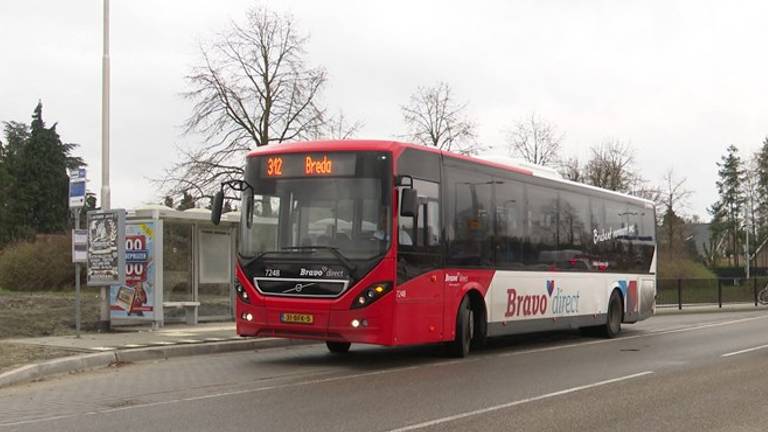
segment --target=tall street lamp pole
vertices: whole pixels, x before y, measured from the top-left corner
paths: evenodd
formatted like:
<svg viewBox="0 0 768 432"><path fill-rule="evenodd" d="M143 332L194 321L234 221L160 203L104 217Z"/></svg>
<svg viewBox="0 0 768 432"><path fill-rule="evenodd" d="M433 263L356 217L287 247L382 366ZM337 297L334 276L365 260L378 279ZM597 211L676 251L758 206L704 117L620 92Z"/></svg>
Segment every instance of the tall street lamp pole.
<svg viewBox="0 0 768 432"><path fill-rule="evenodd" d="M102 67L102 116L101 135L102 146L101 175L101 208L108 211L111 207L109 172L110 168L109 144L110 134L110 117L109 113L110 107L110 68L109 45L109 0L103 0L103 44ZM100 294L101 303L99 329L109 329L109 295L107 286L102 286Z"/></svg>

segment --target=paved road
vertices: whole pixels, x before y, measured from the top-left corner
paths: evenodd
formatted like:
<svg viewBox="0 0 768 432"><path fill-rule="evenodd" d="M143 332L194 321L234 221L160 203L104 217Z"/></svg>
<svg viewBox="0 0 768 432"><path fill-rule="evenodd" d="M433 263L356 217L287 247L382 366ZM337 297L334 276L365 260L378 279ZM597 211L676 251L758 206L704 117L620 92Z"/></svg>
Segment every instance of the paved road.
<svg viewBox="0 0 768 432"><path fill-rule="evenodd" d="M355 346L347 357L327 354L324 346L310 345L129 365L0 391L0 430L41 431L161 430L170 431L216 430L221 431L369 431L511 431L566 431L577 430L600 431L768 431L768 312L663 315L626 328L621 338L612 340L582 338L573 331L493 340L489 347L461 361L444 357L433 347L390 349Z"/></svg>

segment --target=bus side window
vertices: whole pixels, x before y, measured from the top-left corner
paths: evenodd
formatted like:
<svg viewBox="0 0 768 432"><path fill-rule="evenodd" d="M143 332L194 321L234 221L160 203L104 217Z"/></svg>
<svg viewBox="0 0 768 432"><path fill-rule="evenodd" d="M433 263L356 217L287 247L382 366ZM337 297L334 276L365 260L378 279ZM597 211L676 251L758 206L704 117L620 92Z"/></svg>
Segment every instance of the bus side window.
<svg viewBox="0 0 768 432"><path fill-rule="evenodd" d="M524 265L523 251L525 242L524 214L526 206L525 197L525 184L516 181L500 178L494 178L495 190L496 264L501 268L521 269Z"/></svg>
<svg viewBox="0 0 768 432"><path fill-rule="evenodd" d="M494 210L492 206L493 180L491 176L486 174L452 167L446 173L446 181L449 193L447 194L448 204L446 213L449 236L447 263L454 266L489 266L493 264L492 238L493 234Z"/></svg>

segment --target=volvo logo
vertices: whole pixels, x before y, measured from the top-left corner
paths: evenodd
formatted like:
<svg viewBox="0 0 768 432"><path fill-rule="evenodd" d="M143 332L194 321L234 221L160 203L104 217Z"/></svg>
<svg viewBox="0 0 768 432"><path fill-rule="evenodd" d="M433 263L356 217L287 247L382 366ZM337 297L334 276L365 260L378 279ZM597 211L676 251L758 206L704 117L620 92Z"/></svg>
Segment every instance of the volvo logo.
<svg viewBox="0 0 768 432"><path fill-rule="evenodd" d="M292 288L283 291L283 293L290 293L292 292L301 293L303 289L313 285L316 285L316 283L312 282L308 283L304 283L306 284L298 283Z"/></svg>

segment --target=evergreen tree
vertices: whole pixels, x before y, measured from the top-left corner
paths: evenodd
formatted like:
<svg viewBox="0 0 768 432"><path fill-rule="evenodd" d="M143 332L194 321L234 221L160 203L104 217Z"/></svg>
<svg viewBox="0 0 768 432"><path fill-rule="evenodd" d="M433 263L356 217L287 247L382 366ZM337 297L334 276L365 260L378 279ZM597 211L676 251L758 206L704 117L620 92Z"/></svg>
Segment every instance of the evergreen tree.
<svg viewBox="0 0 768 432"><path fill-rule="evenodd" d="M0 248L10 240L11 236L9 220L9 210L10 188L12 178L8 172L6 164L6 150L1 140L0 142Z"/></svg>
<svg viewBox="0 0 768 432"><path fill-rule="evenodd" d="M766 137L763 142L760 150L755 155L756 199L756 205L754 210L755 218L759 239L764 239L768 234L768 137Z"/></svg>
<svg viewBox="0 0 768 432"><path fill-rule="evenodd" d="M4 152L4 161L5 169L9 176L9 181L6 186L6 194L7 200L5 204L6 215L3 221L3 230L6 234L8 241L29 238L34 235L34 229L27 214L31 199L27 190L19 180L24 168L22 161L24 157L24 149L30 137L29 127L25 123L13 122L4 122L4 134L6 141Z"/></svg>
<svg viewBox="0 0 768 432"><path fill-rule="evenodd" d="M31 127L16 122L6 123L5 128L7 144L6 166L12 178L9 205L11 214L9 219L13 233L12 238L28 237L36 233L54 233L66 229L68 218L68 182L67 169L85 165L81 159L70 154L77 145L62 143L56 129L56 124L46 129L42 111L42 105L40 101L33 112Z"/></svg>
<svg viewBox="0 0 768 432"><path fill-rule="evenodd" d="M740 235L745 198L742 184L745 174L742 161L738 154L738 149L732 145L727 148L727 153L722 157L721 162L717 164L719 168L717 186L719 197L718 201L711 207L710 212L714 217L710 227L713 237L726 236L727 254L735 258L730 264L738 266L740 261L739 257L742 252L740 248Z"/></svg>
<svg viewBox="0 0 768 432"><path fill-rule="evenodd" d="M96 207L96 194L92 192L88 191L85 194L85 202L82 209L80 209L80 229L85 228L85 225L88 221L88 212L94 210L98 210L98 207Z"/></svg>
<svg viewBox="0 0 768 432"><path fill-rule="evenodd" d="M680 217L673 209L668 208L663 215L659 233L659 242L662 250L668 253L669 257L676 257L681 254L688 252L685 246L687 234L685 228L685 220Z"/></svg>
<svg viewBox="0 0 768 432"><path fill-rule="evenodd" d="M163 201L163 205L170 208L173 208L174 206L173 198L169 195L168 195L166 196L165 196Z"/></svg>

